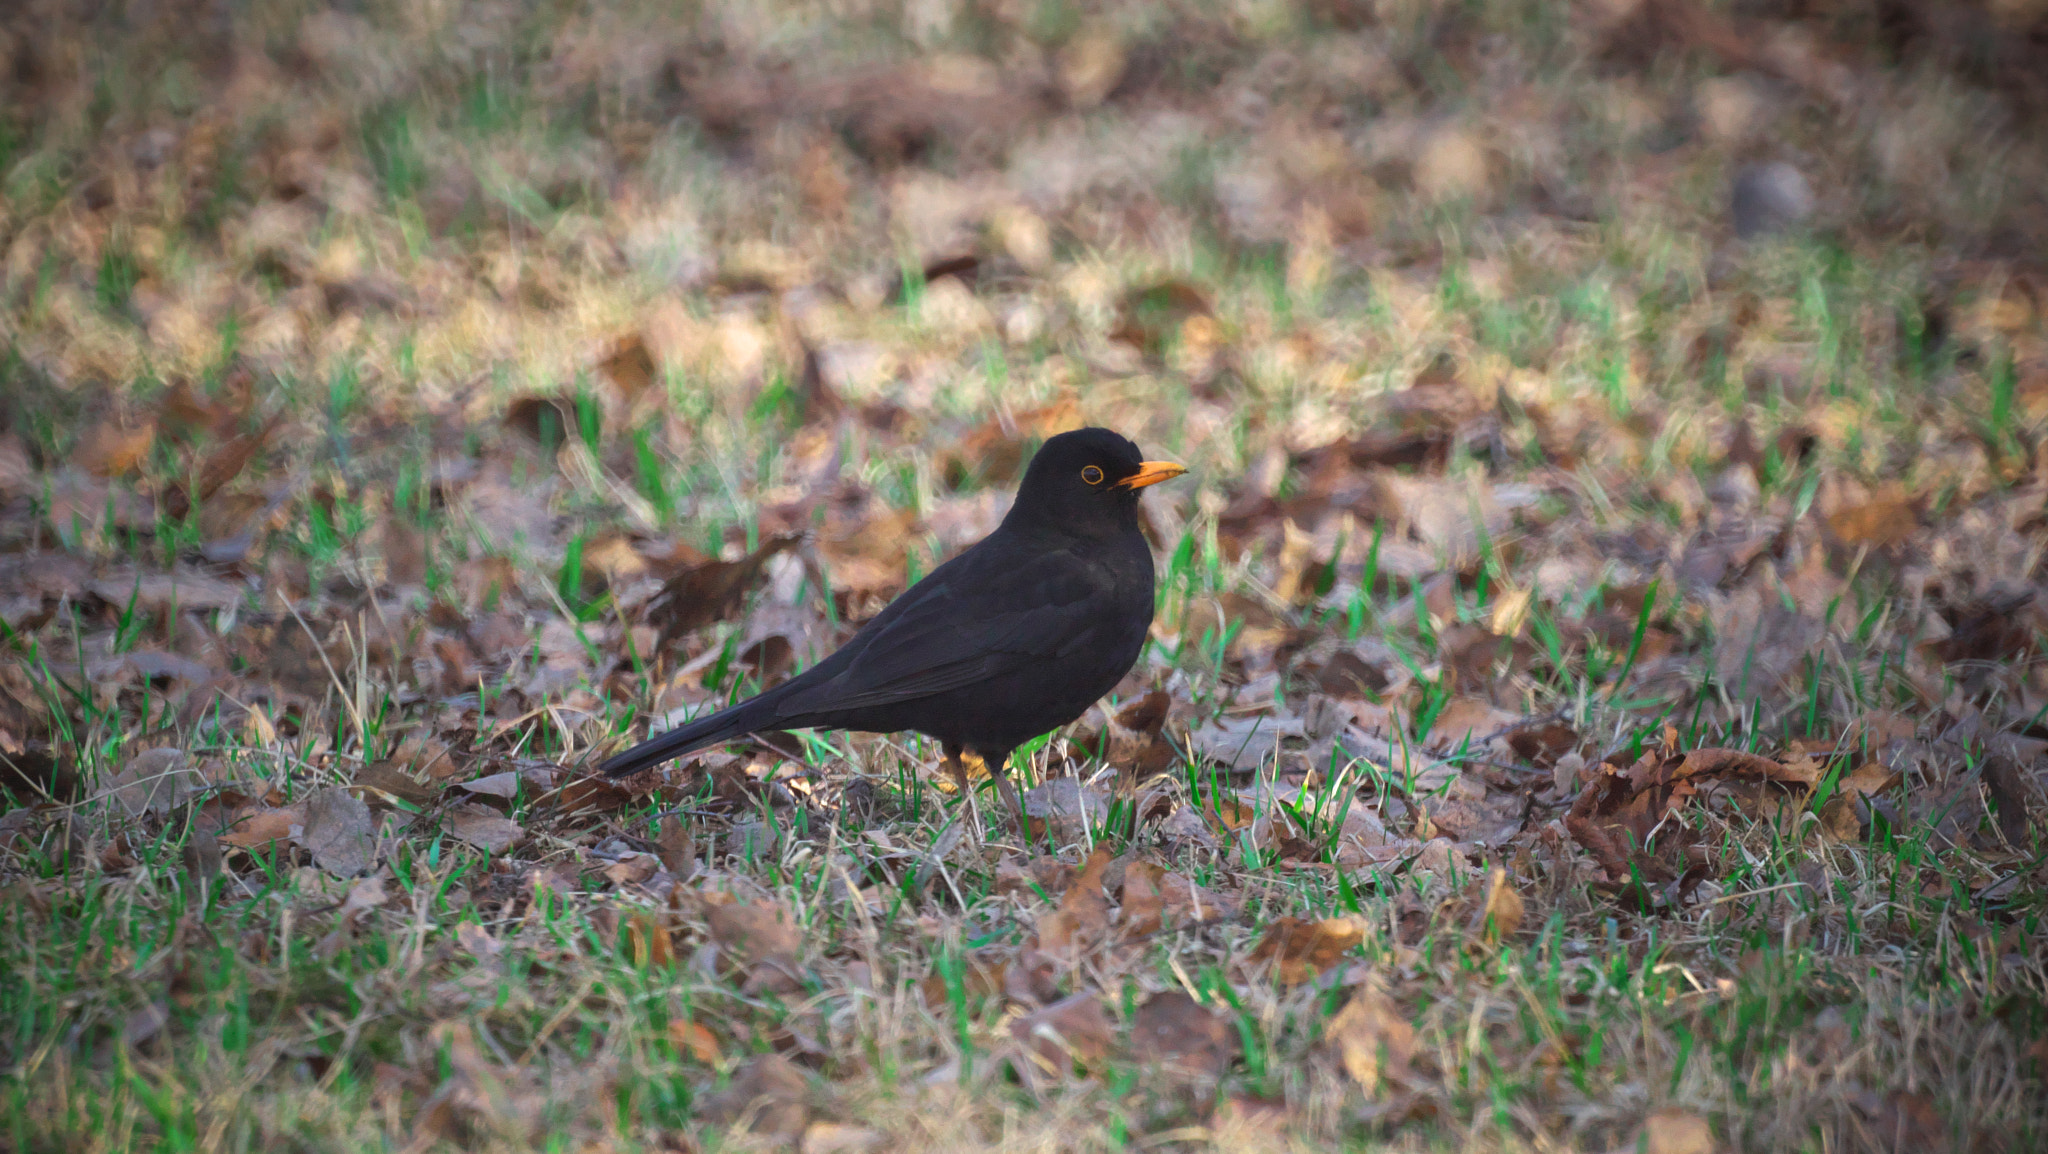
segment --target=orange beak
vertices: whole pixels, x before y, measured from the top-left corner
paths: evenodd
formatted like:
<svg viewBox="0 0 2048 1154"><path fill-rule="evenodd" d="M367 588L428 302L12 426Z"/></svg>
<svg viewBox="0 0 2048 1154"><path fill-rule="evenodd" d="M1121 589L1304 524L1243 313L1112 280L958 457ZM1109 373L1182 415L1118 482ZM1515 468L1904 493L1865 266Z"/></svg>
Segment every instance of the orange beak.
<svg viewBox="0 0 2048 1154"><path fill-rule="evenodd" d="M1169 480L1187 472L1186 467L1177 463L1161 461L1142 462L1137 473L1116 483L1121 487L1134 490Z"/></svg>

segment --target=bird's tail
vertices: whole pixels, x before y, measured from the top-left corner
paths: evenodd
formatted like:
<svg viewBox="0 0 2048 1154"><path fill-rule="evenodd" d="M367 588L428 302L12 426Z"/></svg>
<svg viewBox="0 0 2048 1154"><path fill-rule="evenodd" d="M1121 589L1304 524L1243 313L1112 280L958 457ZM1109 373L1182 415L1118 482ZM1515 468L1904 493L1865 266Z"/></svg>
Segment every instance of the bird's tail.
<svg viewBox="0 0 2048 1154"><path fill-rule="evenodd" d="M667 731L608 759L599 766L599 773L609 777L624 777L704 747L773 726L772 704L761 697L756 697Z"/></svg>

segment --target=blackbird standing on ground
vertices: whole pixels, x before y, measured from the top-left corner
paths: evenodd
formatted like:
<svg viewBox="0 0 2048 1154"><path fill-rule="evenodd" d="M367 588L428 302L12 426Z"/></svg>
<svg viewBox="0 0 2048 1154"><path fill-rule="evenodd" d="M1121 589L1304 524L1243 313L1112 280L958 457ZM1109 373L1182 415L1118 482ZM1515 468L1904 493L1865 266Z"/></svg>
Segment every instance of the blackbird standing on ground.
<svg viewBox="0 0 2048 1154"><path fill-rule="evenodd" d="M915 731L937 738L955 766L963 749L980 757L1016 808L1005 774L1009 755L1023 742L1074 720L1121 681L1142 650L1154 611L1154 564L1137 519L1139 489L1185 473L1180 464L1143 460L1135 444L1109 429L1087 428L1053 436L1033 456L1009 512L994 533L945 563L888 605L839 650L802 674L764 693L663 733L602 763L602 773L619 778L698 749L758 731L816 727L873 732Z"/></svg>

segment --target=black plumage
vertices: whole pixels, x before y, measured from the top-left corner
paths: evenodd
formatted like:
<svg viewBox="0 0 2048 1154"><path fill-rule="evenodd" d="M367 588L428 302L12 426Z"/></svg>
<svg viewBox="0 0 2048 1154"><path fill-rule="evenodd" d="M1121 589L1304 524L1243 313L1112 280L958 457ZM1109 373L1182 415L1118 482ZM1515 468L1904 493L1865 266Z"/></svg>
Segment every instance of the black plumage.
<svg viewBox="0 0 2048 1154"><path fill-rule="evenodd" d="M776 688L652 738L602 763L602 773L621 777L704 747L757 731L808 728L924 733L941 741L949 759L971 750L1000 778L1011 752L1025 741L1076 719L1127 673L1143 648L1154 610L1154 565L1137 519L1140 488L1185 472L1178 464L1144 461L1133 442L1107 429L1088 428L1054 436L1033 456L1010 511L994 533L945 563L897 598L830 657Z"/></svg>

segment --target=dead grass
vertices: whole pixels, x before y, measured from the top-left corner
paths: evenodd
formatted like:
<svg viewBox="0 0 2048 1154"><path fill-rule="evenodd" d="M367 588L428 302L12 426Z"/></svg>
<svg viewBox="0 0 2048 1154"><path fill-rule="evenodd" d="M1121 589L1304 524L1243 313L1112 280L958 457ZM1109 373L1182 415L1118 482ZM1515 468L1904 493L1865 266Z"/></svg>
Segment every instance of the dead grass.
<svg viewBox="0 0 2048 1154"><path fill-rule="evenodd" d="M2041 240L2039 5L1717 9L1693 4L785 5L253 5L43 3L0 44L0 790L0 1143L12 1149L1185 1149L2021 1151L2041 1144L2044 1117L2042 519L2048 374ZM795 734L701 757L626 789L580 776L595 754L815 661L909 581L993 526L1035 441L1081 423L1109 424L1194 470L1146 504L1163 571L1154 644L1111 702L1031 753L1029 838L993 827L987 782L962 795L920 738Z"/></svg>

